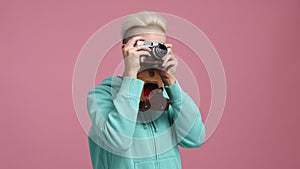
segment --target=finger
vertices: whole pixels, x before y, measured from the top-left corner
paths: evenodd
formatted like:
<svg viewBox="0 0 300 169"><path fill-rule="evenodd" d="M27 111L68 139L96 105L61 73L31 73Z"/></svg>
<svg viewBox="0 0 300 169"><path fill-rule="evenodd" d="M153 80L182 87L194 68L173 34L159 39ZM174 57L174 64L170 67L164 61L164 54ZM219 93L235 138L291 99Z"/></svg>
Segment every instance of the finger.
<svg viewBox="0 0 300 169"><path fill-rule="evenodd" d="M135 51L127 55L127 57L134 57L147 56L151 56L151 54L147 51Z"/></svg>
<svg viewBox="0 0 300 169"><path fill-rule="evenodd" d="M132 54L136 52L137 52L136 48L131 48L125 51L127 54L128 55Z"/></svg>
<svg viewBox="0 0 300 169"><path fill-rule="evenodd" d="M166 55L166 56L162 58L163 62L162 66L166 66L164 65L171 60L174 60L173 57L174 59L174 56L170 54L168 55Z"/></svg>
<svg viewBox="0 0 300 169"><path fill-rule="evenodd" d="M172 67L176 67L177 63L174 61L169 61L168 64L167 62L165 66L166 70L167 70L171 68Z"/></svg>
<svg viewBox="0 0 300 169"><path fill-rule="evenodd" d="M169 58L165 63L164 61L164 68L168 68L170 65L174 65L176 68L178 64L178 62L177 58L173 55L173 56Z"/></svg>
<svg viewBox="0 0 300 169"><path fill-rule="evenodd" d="M172 49L171 48L167 48L168 51L167 54L172 54Z"/></svg>
<svg viewBox="0 0 300 169"><path fill-rule="evenodd" d="M140 60L138 59L142 56L146 56L146 57L150 56L150 53L146 51L136 51L134 54L128 55L123 59L127 60L126 59L131 62L131 61L134 62L138 60Z"/></svg>
<svg viewBox="0 0 300 169"><path fill-rule="evenodd" d="M136 50L140 51L138 50L144 50L151 51L151 50L148 46L144 45L140 45L135 47L136 49Z"/></svg>
<svg viewBox="0 0 300 169"><path fill-rule="evenodd" d="M123 52L125 52L127 56L135 53L141 51L143 51L149 54L146 55L150 54L149 55L151 54L149 53L151 50L148 46L142 45L143 46L139 46L131 48L126 51Z"/></svg>
<svg viewBox="0 0 300 169"><path fill-rule="evenodd" d="M147 51L151 51L151 50L148 46L144 45L142 45L138 46L129 48L128 47L124 47L122 51L128 55L135 52L136 51L143 50Z"/></svg>
<svg viewBox="0 0 300 169"><path fill-rule="evenodd" d="M170 54L172 53L172 44L165 44L166 48L167 46L168 54Z"/></svg>
<svg viewBox="0 0 300 169"><path fill-rule="evenodd" d="M141 56L151 56L151 54L147 51L137 51L136 53L138 54L136 55L140 57Z"/></svg>
<svg viewBox="0 0 300 169"><path fill-rule="evenodd" d="M168 48L172 48L172 44L166 44L164 45Z"/></svg>
<svg viewBox="0 0 300 169"><path fill-rule="evenodd" d="M140 36L136 36L132 38L126 43L126 46L131 47L133 47L137 40L145 40L145 38Z"/></svg>

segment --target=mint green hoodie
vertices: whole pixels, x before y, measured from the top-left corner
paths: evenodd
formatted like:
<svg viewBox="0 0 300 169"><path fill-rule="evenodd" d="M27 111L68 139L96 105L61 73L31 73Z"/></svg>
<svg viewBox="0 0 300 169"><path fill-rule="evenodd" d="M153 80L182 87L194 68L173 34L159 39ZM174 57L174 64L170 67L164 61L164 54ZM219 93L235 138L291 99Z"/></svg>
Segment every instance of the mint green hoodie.
<svg viewBox="0 0 300 169"><path fill-rule="evenodd" d="M107 78L100 84L92 88L88 93L87 104L88 112L92 122L92 126L89 132L89 145L92 164L94 169L181 169L181 165L178 144L182 147L189 148L199 147L204 143L205 135L205 128L198 108L188 94L181 90L179 83L177 82L171 86L165 86L163 92L164 96L170 99L171 101L168 111L161 112L157 111L149 111L143 112L139 111L139 103L144 83L142 80L126 77L123 78L112 76Z"/></svg>

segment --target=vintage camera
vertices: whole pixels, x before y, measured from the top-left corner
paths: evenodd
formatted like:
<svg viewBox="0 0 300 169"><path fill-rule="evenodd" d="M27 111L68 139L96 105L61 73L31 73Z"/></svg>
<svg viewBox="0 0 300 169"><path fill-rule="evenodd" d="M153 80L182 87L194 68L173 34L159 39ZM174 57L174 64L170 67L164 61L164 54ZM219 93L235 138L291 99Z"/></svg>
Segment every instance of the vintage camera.
<svg viewBox="0 0 300 169"><path fill-rule="evenodd" d="M151 50L150 52L151 56L140 56L140 63L142 68L148 67L157 68L161 68L161 66L163 63L163 62L162 58L168 53L168 49L167 48L163 43L157 42L144 41L138 40L135 44L134 46L144 45L148 46Z"/></svg>

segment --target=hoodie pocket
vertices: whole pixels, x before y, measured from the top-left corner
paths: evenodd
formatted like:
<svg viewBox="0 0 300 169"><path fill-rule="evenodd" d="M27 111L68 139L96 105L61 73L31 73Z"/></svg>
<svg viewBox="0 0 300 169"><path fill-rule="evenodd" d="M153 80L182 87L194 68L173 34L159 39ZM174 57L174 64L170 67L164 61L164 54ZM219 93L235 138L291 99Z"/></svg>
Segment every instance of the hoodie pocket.
<svg viewBox="0 0 300 169"><path fill-rule="evenodd" d="M158 169L180 169L180 168L177 161L175 157L169 157L171 158L159 159L156 161L145 161L135 162L135 169L157 169L157 167L155 166L159 166L159 168Z"/></svg>

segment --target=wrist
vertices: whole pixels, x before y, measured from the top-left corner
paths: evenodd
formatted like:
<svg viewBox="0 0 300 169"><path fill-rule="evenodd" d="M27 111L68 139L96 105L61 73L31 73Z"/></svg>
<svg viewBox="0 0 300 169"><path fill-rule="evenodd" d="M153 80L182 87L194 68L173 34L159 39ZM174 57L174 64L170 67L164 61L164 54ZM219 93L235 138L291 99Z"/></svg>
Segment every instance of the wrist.
<svg viewBox="0 0 300 169"><path fill-rule="evenodd" d="M137 73L138 72L134 71L125 70L123 73L123 77L126 77L137 78Z"/></svg>
<svg viewBox="0 0 300 169"><path fill-rule="evenodd" d="M164 79L164 82L165 86L171 86L176 83L176 79L172 78L167 78L169 79Z"/></svg>
<svg viewBox="0 0 300 169"><path fill-rule="evenodd" d="M170 86L176 83L176 78L173 76L169 74L165 74L167 75L163 78L162 79L165 86Z"/></svg>

